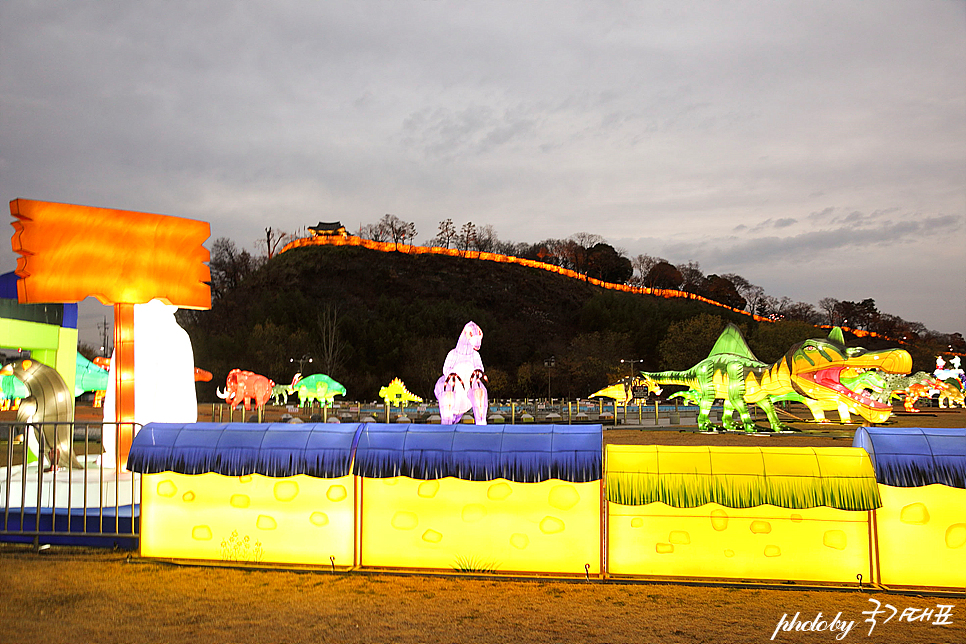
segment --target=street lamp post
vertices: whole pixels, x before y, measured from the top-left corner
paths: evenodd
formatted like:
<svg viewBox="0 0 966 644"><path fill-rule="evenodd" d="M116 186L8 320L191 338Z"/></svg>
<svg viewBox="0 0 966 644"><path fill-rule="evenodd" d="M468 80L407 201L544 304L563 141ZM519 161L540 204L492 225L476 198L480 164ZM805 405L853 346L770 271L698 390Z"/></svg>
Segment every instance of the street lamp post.
<svg viewBox="0 0 966 644"><path fill-rule="evenodd" d="M545 359L544 363L548 370L548 402L552 402L551 389L551 368L555 366L555 358L556 357L552 356L547 359Z"/></svg>
<svg viewBox="0 0 966 644"><path fill-rule="evenodd" d="M299 359L294 358L290 358L290 363L299 362L299 372L300 374L304 372L304 363L313 363L313 358L307 354L305 354Z"/></svg>
<svg viewBox="0 0 966 644"><path fill-rule="evenodd" d="M639 362L643 361L640 359L620 359L621 364L630 363L631 368L630 375L630 379L628 386L630 389L630 397L627 403L625 401L625 422L626 424L627 406L628 402L635 399L634 392L634 380L635 372L634 365ZM639 417L641 413L641 405L638 403ZM615 404L615 419L616 417L616 402Z"/></svg>
<svg viewBox="0 0 966 644"><path fill-rule="evenodd" d="M622 359L619 361L623 364L626 363L630 363L631 367L631 371L630 375L633 377L635 375L634 364L644 361L641 359Z"/></svg>

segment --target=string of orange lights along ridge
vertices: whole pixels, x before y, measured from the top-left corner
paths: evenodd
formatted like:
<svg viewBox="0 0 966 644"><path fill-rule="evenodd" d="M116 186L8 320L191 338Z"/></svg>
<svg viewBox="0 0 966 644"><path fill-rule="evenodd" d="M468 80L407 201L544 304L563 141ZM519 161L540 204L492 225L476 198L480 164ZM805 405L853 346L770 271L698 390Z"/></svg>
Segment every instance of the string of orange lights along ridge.
<svg viewBox="0 0 966 644"><path fill-rule="evenodd" d="M450 248L417 246L398 243L373 241L356 236L328 235L318 235L296 239L284 246L279 253L283 253L294 248L317 245L324 246L357 246L384 252L398 252L410 254L432 254L443 255L503 263L512 263L555 273L599 286L606 289L646 295L652 295L669 299L674 298L691 299L747 316L759 322L775 322L772 319L735 308L693 293L669 289L657 289L612 283L593 278L568 269L538 261L489 252L473 251L463 251ZM857 337L876 337L904 344L906 343L871 331L841 327L845 331ZM830 325L818 325L817 328L831 329Z"/></svg>

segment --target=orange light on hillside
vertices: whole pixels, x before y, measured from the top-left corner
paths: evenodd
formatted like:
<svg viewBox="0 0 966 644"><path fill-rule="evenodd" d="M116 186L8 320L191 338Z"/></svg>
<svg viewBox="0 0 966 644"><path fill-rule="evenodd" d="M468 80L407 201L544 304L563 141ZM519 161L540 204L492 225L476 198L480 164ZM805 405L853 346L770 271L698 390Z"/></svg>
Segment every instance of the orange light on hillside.
<svg viewBox="0 0 966 644"><path fill-rule="evenodd" d="M765 317L719 303L713 300L687 292L669 289L655 289L648 287L609 283L562 267L540 261L481 251L460 250L452 248L415 246L385 242L378 242L350 235L344 238L340 236L317 236L296 239L281 248L280 254L292 249L310 246L356 246L384 252L399 252L407 254L434 254L505 263L510 263L555 273L592 284L606 289L660 297L667 299L676 298L696 300L741 314L746 315L759 322L774 322Z"/></svg>
<svg viewBox="0 0 966 644"><path fill-rule="evenodd" d="M210 235L210 225L205 222L154 214L21 199L9 202L15 230L11 248L20 255L17 268L19 300L24 303L77 302L93 295L106 305L118 303L135 304L157 299L183 308L210 309L209 270L204 263L209 260L209 252L201 245Z"/></svg>

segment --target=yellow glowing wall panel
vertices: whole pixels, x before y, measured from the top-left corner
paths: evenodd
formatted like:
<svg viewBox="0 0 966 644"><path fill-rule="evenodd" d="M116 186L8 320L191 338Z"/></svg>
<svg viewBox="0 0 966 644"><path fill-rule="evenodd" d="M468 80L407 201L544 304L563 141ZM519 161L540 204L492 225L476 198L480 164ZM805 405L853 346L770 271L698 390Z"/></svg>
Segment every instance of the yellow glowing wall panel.
<svg viewBox="0 0 966 644"><path fill-rule="evenodd" d="M143 476L141 508L141 555L147 557L208 560L249 563L316 564L330 566L334 557L335 566L352 566L354 557L354 492L352 475L329 480L300 475L284 478L272 478L259 475L228 477L213 473L190 475L165 472Z"/></svg>
<svg viewBox="0 0 966 644"><path fill-rule="evenodd" d="M879 485L883 506L876 511L879 563L882 584L945 587L966 591L966 490L940 485L904 488Z"/></svg>
<svg viewBox="0 0 966 644"><path fill-rule="evenodd" d="M209 268L203 263L209 260L209 252L201 245L210 235L210 225L205 222L154 214L21 199L15 199L9 203L15 232L12 238L12 249L19 254L17 269L19 302L23 303L46 302L77 302L93 294L104 304L125 303L144 303L156 298L182 308L210 309Z"/></svg>
<svg viewBox="0 0 966 644"><path fill-rule="evenodd" d="M425 568L486 572L525 572L584 574L588 563L590 575L600 573L600 482L580 483L552 480L539 483L517 483L500 479L484 482L474 482L451 478L426 481L396 477L363 480L361 559L363 566Z"/></svg>
<svg viewBox="0 0 966 644"><path fill-rule="evenodd" d="M867 582L871 579L869 512L853 512L824 507L801 510L790 510L767 505L745 509L733 509L709 503L697 508L674 508L662 503L634 506L608 503L608 573L618 575L705 577L721 579L784 580L855 583L857 573Z"/></svg>

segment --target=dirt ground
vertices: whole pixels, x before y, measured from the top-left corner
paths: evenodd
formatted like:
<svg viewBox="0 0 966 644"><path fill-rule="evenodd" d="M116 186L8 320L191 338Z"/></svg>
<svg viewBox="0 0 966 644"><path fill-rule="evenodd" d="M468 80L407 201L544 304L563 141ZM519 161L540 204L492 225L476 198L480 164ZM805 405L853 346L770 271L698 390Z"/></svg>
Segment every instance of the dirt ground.
<svg viewBox="0 0 966 644"><path fill-rule="evenodd" d="M31 546L0 545L0 642L132 642L520 642L524 643L611 642L713 643L858 641L936 644L966 641L966 595L939 595L924 593L889 593L879 590L683 583L489 578L473 576L270 570L175 565L137 558L135 553L61 547L36 552ZM690 430L606 429L605 442L646 444L791 445L849 446L855 426L803 424L799 433L775 435L703 434ZM896 426L966 427L966 410L925 409L919 414L898 414ZM775 630L783 620L815 625L826 630ZM880 601L882 611L874 624L868 620ZM910 621L931 609L929 619ZM852 628L843 636L841 623Z"/></svg>
<svg viewBox="0 0 966 644"><path fill-rule="evenodd" d="M751 642L834 642L841 633L826 630L834 618L853 627L840 641L940 644L966 641L966 598L876 592L645 583L489 579L439 576L249 570L162 564L107 551L55 548L36 554L26 547L0 547L0 642L294 642L397 643L456 642L502 643L629 642L743 644ZM813 621L820 612L826 631L775 631L781 620ZM897 607L899 614L883 624L890 611L878 616L876 625L865 621L876 605L871 599ZM933 610L930 621L898 621L906 609ZM938 619L938 605L953 606L949 618Z"/></svg>

